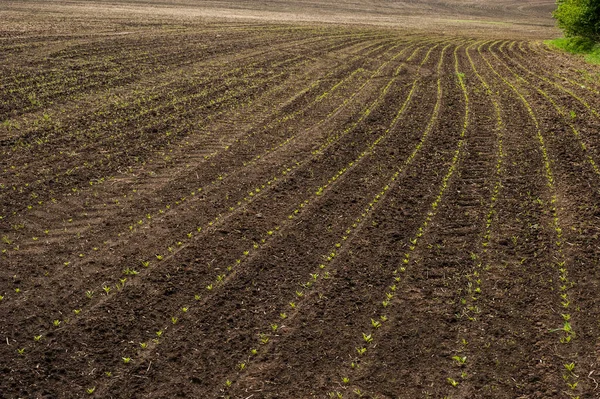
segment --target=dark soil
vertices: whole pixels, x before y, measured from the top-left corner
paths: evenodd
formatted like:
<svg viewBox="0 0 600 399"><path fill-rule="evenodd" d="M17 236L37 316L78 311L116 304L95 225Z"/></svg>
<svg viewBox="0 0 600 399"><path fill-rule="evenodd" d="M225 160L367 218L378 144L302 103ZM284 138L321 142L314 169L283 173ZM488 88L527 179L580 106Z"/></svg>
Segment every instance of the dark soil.
<svg viewBox="0 0 600 399"><path fill-rule="evenodd" d="M0 374L0 398L149 398L182 397L280 398L333 397L410 398L598 398L599 281L600 185L600 85L595 68L555 53L513 30L495 32L467 29L448 35L379 26L289 22L204 15L196 20L178 14L192 5L160 6L156 13L140 12L138 2L121 3L126 18L113 13L115 4L68 5L15 2L5 6L6 26L0 33L0 263ZM487 6L478 3L470 7L469 18L492 18L517 11L517 5ZM518 8L530 25L542 21L545 4L532 3ZM445 18L456 17L464 5L448 2L441 4ZM279 2L265 4L265 16L279 9ZM364 10L369 24L381 5ZM409 15L427 17L426 4Z"/></svg>

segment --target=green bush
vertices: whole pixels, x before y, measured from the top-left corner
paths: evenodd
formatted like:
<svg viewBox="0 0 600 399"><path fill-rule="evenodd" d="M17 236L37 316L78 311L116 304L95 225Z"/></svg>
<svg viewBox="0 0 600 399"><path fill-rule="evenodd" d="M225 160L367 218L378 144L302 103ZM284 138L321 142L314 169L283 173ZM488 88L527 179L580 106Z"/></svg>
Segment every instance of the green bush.
<svg viewBox="0 0 600 399"><path fill-rule="evenodd" d="M562 29L566 37L583 37L597 42L600 41L600 0L558 0L558 6L552 15L557 19L559 27Z"/></svg>

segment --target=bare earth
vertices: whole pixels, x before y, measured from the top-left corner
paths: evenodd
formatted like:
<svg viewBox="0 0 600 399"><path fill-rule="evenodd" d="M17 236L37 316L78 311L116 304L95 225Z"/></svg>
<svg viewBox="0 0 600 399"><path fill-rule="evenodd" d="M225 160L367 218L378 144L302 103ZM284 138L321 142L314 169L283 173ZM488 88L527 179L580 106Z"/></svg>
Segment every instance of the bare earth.
<svg viewBox="0 0 600 399"><path fill-rule="evenodd" d="M559 36L551 17L554 1L134 1L10 1L0 6L0 398L446 398L599 398L600 288L600 69L546 47L542 40Z"/></svg>

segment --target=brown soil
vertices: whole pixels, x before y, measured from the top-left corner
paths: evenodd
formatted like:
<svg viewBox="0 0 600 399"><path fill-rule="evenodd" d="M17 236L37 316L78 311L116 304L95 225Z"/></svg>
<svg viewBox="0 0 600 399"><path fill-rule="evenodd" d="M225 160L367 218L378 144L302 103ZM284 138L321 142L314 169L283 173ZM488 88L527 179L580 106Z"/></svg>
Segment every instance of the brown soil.
<svg viewBox="0 0 600 399"><path fill-rule="evenodd" d="M12 2L1 5L0 52L0 320L0 398L213 398L354 398L597 398L600 394L596 369L599 362L600 209L600 70L546 48L539 39L557 35L549 15L553 2L282 2L132 2Z"/></svg>

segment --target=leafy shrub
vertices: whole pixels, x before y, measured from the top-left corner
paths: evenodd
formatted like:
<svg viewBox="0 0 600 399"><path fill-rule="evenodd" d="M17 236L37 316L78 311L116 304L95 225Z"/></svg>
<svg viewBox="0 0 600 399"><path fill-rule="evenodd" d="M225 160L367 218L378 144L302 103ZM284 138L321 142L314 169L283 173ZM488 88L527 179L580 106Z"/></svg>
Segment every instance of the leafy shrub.
<svg viewBox="0 0 600 399"><path fill-rule="evenodd" d="M600 0L557 0L557 7L553 14L554 18L558 21L558 25L563 31L566 37L580 37L589 39L597 42L600 41Z"/></svg>

